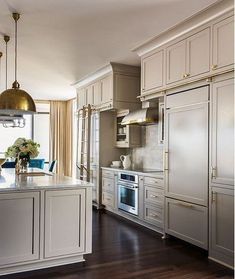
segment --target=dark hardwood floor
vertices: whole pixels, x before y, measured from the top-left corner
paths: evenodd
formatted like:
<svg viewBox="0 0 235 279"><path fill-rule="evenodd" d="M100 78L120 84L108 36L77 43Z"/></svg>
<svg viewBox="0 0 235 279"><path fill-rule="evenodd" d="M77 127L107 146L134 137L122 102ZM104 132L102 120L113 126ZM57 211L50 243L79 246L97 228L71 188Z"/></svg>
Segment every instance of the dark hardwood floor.
<svg viewBox="0 0 235 279"><path fill-rule="evenodd" d="M149 230L109 214L94 211L93 218L93 253L86 256L86 264L75 264L38 271L18 274L9 276L4 276L1 278L15 279L24 278L43 279L105 279L125 279L129 278L148 279L163 279L167 278L182 279L190 279L233 278L233 271L222 266L207 259L207 254L202 250L174 238L170 238L163 241L160 235Z"/></svg>

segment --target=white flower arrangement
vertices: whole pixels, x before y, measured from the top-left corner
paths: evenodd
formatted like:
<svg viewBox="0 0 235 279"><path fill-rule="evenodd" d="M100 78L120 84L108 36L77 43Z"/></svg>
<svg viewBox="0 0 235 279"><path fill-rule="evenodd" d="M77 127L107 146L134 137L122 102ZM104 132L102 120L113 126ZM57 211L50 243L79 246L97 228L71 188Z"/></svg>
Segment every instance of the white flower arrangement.
<svg viewBox="0 0 235 279"><path fill-rule="evenodd" d="M37 157L39 153L39 149L40 145L32 140L23 138L18 138L14 143L12 146L8 147L7 151L5 153L5 157L8 158L13 158L17 159L18 157L23 158L28 158L28 159Z"/></svg>

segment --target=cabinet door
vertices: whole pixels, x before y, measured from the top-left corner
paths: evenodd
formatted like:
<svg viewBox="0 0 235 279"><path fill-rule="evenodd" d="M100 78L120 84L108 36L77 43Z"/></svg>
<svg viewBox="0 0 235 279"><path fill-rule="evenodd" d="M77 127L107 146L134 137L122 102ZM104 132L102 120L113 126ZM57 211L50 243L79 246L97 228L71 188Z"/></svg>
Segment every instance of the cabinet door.
<svg viewBox="0 0 235 279"><path fill-rule="evenodd" d="M81 107L82 109L82 107L87 105L87 92L85 88L78 90L77 97L77 101L79 110Z"/></svg>
<svg viewBox="0 0 235 279"><path fill-rule="evenodd" d="M213 26L213 48L212 46L213 61L212 70L214 70L222 68L231 65L233 65L234 61L234 19L233 17L229 17L217 23Z"/></svg>
<svg viewBox="0 0 235 279"><path fill-rule="evenodd" d="M166 198L166 220L165 225L166 233L177 237L193 244L202 248L207 249L208 245L208 211L206 207L180 201L172 199Z"/></svg>
<svg viewBox="0 0 235 279"><path fill-rule="evenodd" d="M110 75L101 80L101 96L102 104L105 103L109 102L113 100L113 92L112 79L112 75Z"/></svg>
<svg viewBox="0 0 235 279"><path fill-rule="evenodd" d="M86 89L87 100L87 104L93 105L94 103L94 98L93 85L89 85Z"/></svg>
<svg viewBox="0 0 235 279"><path fill-rule="evenodd" d="M78 190L68 190L50 191L46 191L45 196L45 257L47 258L60 256L79 253L83 252L85 248L85 232L86 228L85 217L85 202L86 196L85 189L80 189Z"/></svg>
<svg viewBox="0 0 235 279"><path fill-rule="evenodd" d="M203 103L167 110L166 115L166 146L168 157L168 165L166 175L166 196L201 205L207 205L208 191L208 103ZM174 99L178 96L174 95ZM194 91L197 93L198 89ZM179 93L180 98L181 93Z"/></svg>
<svg viewBox="0 0 235 279"><path fill-rule="evenodd" d="M184 75L186 74L186 41L184 40L179 42L168 47L166 51L167 59L167 84L175 82L184 79Z"/></svg>
<svg viewBox="0 0 235 279"><path fill-rule="evenodd" d="M142 59L142 64L141 71L142 77L142 89L143 93L146 91L163 86L163 67L164 59L163 61L164 55L164 51L162 50Z"/></svg>
<svg viewBox="0 0 235 279"><path fill-rule="evenodd" d="M192 36L187 39L187 73L188 77L190 77L205 73L210 71L210 29L208 28Z"/></svg>
<svg viewBox="0 0 235 279"><path fill-rule="evenodd" d="M221 261L233 266L234 239L234 197L233 190L220 188L216 187L212 187L211 196L212 194L211 201L211 207L210 218L211 216L210 225L210 247L209 254L214 258Z"/></svg>
<svg viewBox="0 0 235 279"><path fill-rule="evenodd" d="M234 185L234 82L232 78L227 80L221 81L213 84L212 91L212 157L212 183L218 183L230 185Z"/></svg>
<svg viewBox="0 0 235 279"><path fill-rule="evenodd" d="M101 103L101 83L100 81L96 81L98 82L94 83L93 87L94 95L94 104L95 106L99 106Z"/></svg>
<svg viewBox="0 0 235 279"><path fill-rule="evenodd" d="M12 264L39 259L39 192L32 192L30 193L17 193L5 194L1 193L0 198L0 222L1 226L0 233L0 266L8 264Z"/></svg>

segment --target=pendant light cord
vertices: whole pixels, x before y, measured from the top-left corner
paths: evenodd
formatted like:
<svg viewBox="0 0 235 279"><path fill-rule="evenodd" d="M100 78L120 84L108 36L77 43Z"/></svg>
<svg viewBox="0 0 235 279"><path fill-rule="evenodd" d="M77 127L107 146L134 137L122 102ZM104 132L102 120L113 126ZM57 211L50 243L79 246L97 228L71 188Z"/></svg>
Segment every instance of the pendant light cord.
<svg viewBox="0 0 235 279"><path fill-rule="evenodd" d="M15 19L15 81L17 81L17 19Z"/></svg>

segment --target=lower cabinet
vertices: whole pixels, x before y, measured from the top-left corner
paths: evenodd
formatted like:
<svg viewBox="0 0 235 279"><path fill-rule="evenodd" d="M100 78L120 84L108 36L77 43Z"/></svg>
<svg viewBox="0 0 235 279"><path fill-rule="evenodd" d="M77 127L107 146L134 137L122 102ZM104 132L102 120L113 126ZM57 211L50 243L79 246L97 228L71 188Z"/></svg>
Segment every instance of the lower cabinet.
<svg viewBox="0 0 235 279"><path fill-rule="evenodd" d="M209 257L218 261L226 264L233 267L234 261L234 191L230 189L215 187L211 187L210 196L211 194L210 211L210 230L209 234L210 238Z"/></svg>
<svg viewBox="0 0 235 279"><path fill-rule="evenodd" d="M163 214L163 208L161 207L154 206L150 204L145 204L144 207L144 219L145 221L154 225L158 227L163 228L163 219L164 221Z"/></svg>
<svg viewBox="0 0 235 279"><path fill-rule="evenodd" d="M71 254L69 255L84 252L85 238L85 205L85 189L76 189L78 190L52 191L46 191L45 196L45 257L47 258L66 255Z"/></svg>
<svg viewBox="0 0 235 279"><path fill-rule="evenodd" d="M0 266L35 260L39 258L39 202L40 192L30 192L28 193L15 193L5 194L1 193L0 198Z"/></svg>
<svg viewBox="0 0 235 279"><path fill-rule="evenodd" d="M170 198L166 198L165 211L166 218L165 219L165 231L169 234L191 243L204 249L208 249L208 211L206 207L193 204L176 200Z"/></svg>
<svg viewBox="0 0 235 279"><path fill-rule="evenodd" d="M113 171L103 170L102 173L102 204L107 207L113 209L115 208L115 174Z"/></svg>

